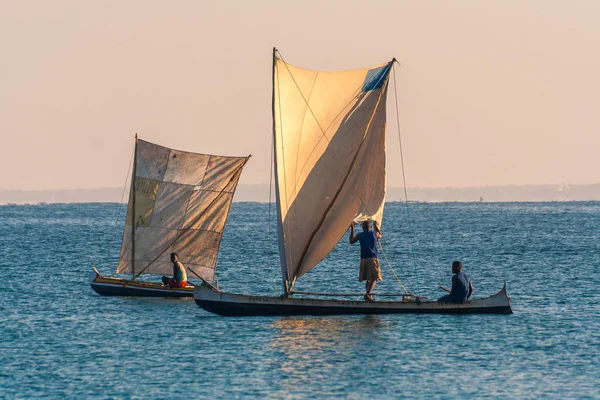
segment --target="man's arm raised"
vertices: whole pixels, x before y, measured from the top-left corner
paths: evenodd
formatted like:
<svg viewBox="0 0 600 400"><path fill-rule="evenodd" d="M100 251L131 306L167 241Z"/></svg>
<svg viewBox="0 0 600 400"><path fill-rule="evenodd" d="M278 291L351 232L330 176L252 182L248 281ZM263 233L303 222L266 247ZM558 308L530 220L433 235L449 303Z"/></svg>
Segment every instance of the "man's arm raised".
<svg viewBox="0 0 600 400"><path fill-rule="evenodd" d="M373 224L375 232L378 239L380 239L382 236L382 234L379 228L377 220L376 222L375 220Z"/></svg>
<svg viewBox="0 0 600 400"><path fill-rule="evenodd" d="M354 232L354 222L352 222L350 226L350 233L349 240L350 244L352 244L356 243L359 239L359 235L355 235Z"/></svg>

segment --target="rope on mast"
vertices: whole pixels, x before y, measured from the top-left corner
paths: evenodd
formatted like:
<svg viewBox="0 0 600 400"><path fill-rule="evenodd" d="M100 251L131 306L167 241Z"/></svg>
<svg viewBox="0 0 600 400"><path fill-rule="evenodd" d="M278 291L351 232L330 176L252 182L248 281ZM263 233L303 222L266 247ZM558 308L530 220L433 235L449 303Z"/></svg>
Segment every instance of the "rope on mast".
<svg viewBox="0 0 600 400"><path fill-rule="evenodd" d="M271 207L272 197L273 175L274 153L274 136L272 135L271 148L271 158L269 178L269 187L268 210L268 233L267 237L269 241L269 245L270 255L274 254L273 253L273 243L271 239ZM273 292L277 294L276 281L276 272L272 274L272 280ZM275 267L274 263L273 265L274 269Z"/></svg>
<svg viewBox="0 0 600 400"><path fill-rule="evenodd" d="M402 173L404 190L405 198L405 207L406 211L408 232L409 250L411 257L411 261L413 265L413 271L415 278L417 290L418 290L419 285L414 253L414 248L413 244L412 239L409 209L408 202L407 187L406 182L404 160L402 143L400 125L399 111L397 89L397 85L396 72L395 65L393 65L394 89L396 110L397 124L397 128L398 134ZM398 61L394 59L394 61L400 65Z"/></svg>
<svg viewBox="0 0 600 400"><path fill-rule="evenodd" d="M406 294L410 294L397 275L384 250L380 240L378 240L378 242L381 252L382 253L384 257L388 267L392 272L396 280L400 287L404 290ZM411 283L410 285L410 281L407 280L407 281L412 290L413 289Z"/></svg>
<svg viewBox="0 0 600 400"><path fill-rule="evenodd" d="M119 206L117 208L115 215L115 230L119 229L118 228L117 225L119 221L119 218L122 213L123 208L124 204L124 197L127 185L131 171L135 152L135 146L131 156L127 173L123 187L122 194L120 200ZM110 249L108 252L110 257ZM120 254L119 256L119 262L120 260ZM121 233L121 237L123 236Z"/></svg>

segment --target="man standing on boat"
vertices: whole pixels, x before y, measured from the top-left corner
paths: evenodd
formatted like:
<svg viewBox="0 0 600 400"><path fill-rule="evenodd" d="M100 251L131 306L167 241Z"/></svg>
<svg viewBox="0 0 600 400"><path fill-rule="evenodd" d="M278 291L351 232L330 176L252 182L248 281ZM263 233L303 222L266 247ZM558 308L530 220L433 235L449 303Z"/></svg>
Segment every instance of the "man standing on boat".
<svg viewBox="0 0 600 400"><path fill-rule="evenodd" d="M351 245L358 241L360 242L361 254L359 277L359 281L366 281L366 292L364 299L373 303L374 301L372 294L378 280L382 280L379 261L378 260L378 251L377 247L378 241L382 236L381 232L378 227L377 221L374 222L374 230L371 230L371 221L363 221L362 226L363 232L354 235L354 223L350 225L351 230L349 240Z"/></svg>
<svg viewBox="0 0 600 400"><path fill-rule="evenodd" d="M462 264L459 260L452 263L452 270L453 274L452 281L452 289L448 289L442 286L440 288L450 293L438 299L438 302L443 303L456 303L460 304L469 300L474 290L473 284L462 271Z"/></svg>
<svg viewBox="0 0 600 400"><path fill-rule="evenodd" d="M174 252L170 254L171 260L173 263L173 278L165 276L162 277L162 281L164 285L167 285L172 288L177 288L186 287L187 283L187 274L185 268L178 258L178 254Z"/></svg>

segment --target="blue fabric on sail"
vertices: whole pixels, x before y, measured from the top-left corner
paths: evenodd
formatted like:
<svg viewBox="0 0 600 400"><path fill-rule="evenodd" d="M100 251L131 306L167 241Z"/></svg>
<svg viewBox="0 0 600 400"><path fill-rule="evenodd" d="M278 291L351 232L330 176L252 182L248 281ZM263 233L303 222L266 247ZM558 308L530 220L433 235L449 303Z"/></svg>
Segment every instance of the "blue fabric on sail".
<svg viewBox="0 0 600 400"><path fill-rule="evenodd" d="M362 92L365 92L381 88L386 81L385 77L386 78L389 72L391 65L391 63L378 68L374 68L368 71L363 85Z"/></svg>

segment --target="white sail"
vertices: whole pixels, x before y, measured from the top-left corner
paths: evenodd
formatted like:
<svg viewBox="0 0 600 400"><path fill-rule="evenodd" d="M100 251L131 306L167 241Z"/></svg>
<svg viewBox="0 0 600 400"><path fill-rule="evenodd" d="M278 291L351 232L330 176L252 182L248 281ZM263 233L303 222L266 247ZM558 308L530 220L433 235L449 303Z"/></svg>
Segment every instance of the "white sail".
<svg viewBox="0 0 600 400"><path fill-rule="evenodd" d="M177 252L184 266L191 268L206 280L213 280L221 239L235 190L247 157L229 157L192 153L174 150L138 139L136 150L136 160L127 216L117 273L172 274L170 252ZM133 240L133 221L135 221L135 240ZM135 251L131 250L135 241Z"/></svg>
<svg viewBox="0 0 600 400"><path fill-rule="evenodd" d="M385 198L385 137L387 85L392 62L369 68L340 72L320 72L301 69L274 58L273 103L277 192L280 242L280 254L283 280L290 283L311 269L330 252L347 230L352 221L371 219L381 222Z"/></svg>

